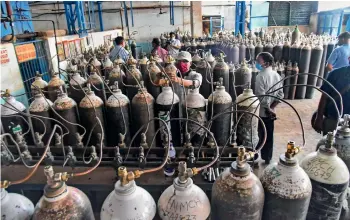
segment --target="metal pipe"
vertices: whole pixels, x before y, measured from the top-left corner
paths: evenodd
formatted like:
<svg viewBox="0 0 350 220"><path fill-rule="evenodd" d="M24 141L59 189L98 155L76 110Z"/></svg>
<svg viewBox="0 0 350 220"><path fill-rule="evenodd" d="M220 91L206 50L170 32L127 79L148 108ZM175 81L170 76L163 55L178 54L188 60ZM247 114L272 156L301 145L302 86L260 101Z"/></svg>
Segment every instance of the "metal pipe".
<svg viewBox="0 0 350 220"><path fill-rule="evenodd" d="M100 30L103 31L104 31L103 21L102 14L102 4L101 6L102 2L98 1L97 3L98 9L99 20L100 26Z"/></svg>
<svg viewBox="0 0 350 220"><path fill-rule="evenodd" d="M132 1L130 1L130 7L131 13L131 17L132 21L131 19L132 23L132 27L134 27L134 17L133 10Z"/></svg>
<svg viewBox="0 0 350 220"><path fill-rule="evenodd" d="M194 36L194 25L193 10L193 3L191 0L190 5L190 12L191 26L191 34L193 38Z"/></svg>

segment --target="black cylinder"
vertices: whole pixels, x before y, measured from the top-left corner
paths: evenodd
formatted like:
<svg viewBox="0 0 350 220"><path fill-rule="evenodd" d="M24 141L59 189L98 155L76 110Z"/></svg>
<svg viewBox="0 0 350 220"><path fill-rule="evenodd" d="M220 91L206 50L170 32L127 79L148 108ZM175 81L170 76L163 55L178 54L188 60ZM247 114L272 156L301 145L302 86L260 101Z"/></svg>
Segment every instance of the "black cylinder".
<svg viewBox="0 0 350 220"><path fill-rule="evenodd" d="M246 51L246 59L248 63L252 63L255 59L256 58L255 55L255 48L253 44L251 44L247 46Z"/></svg>
<svg viewBox="0 0 350 220"><path fill-rule="evenodd" d="M301 50L299 68L299 73L309 73L309 69L311 56L311 47L307 45L305 45ZM295 99L303 99L305 98L306 90L306 86L297 86L295 95ZM306 85L308 80L308 75L299 75L298 78L297 83L300 84Z"/></svg>
<svg viewBox="0 0 350 220"><path fill-rule="evenodd" d="M76 103L80 103L80 101L84 98L85 94L83 91L83 89L86 85L86 80L77 73L74 73L70 80L70 87L67 89L69 97L71 97Z"/></svg>
<svg viewBox="0 0 350 220"><path fill-rule="evenodd" d="M48 89L48 98L54 103L58 96L58 94L61 88L65 93L66 91L66 89L64 85L65 85L64 81L60 79L58 74L54 74L48 84L47 91Z"/></svg>
<svg viewBox="0 0 350 220"><path fill-rule="evenodd" d="M129 68L129 71L126 72L126 84L128 85L132 85L132 87L126 87L127 97L128 95L129 100L132 100L135 95L137 94L138 90L138 88L133 86L138 85L138 82L140 82L142 78L140 71L136 68L136 65L131 65L127 68Z"/></svg>
<svg viewBox="0 0 350 220"><path fill-rule="evenodd" d="M108 77L109 83L108 81L109 85L110 86L114 85L117 80L119 87L119 89L123 92L121 93L126 94L126 89L123 84L124 81L124 84L126 80L125 77L125 73L121 69L119 65L115 65L115 66L111 71L109 74L109 79Z"/></svg>
<svg viewBox="0 0 350 220"><path fill-rule="evenodd" d="M287 63L290 59L290 52L291 48L289 44L288 43L287 41L283 46L282 53L282 60L286 62Z"/></svg>
<svg viewBox="0 0 350 220"><path fill-rule="evenodd" d="M213 82L219 82L220 78L224 79L223 80L223 84L225 88L226 92L229 92L229 66L221 59L219 59L215 66L213 70ZM215 89L215 86L214 87Z"/></svg>
<svg viewBox="0 0 350 220"><path fill-rule="evenodd" d="M322 58L323 50L322 46L318 45L319 46L314 47L311 52L311 57L309 69L309 73L318 75L320 68ZM309 99L313 98L315 88L307 87L306 89L306 93L305 98ZM309 85L316 86L317 82L317 77L309 75L308 77L307 84Z"/></svg>
<svg viewBox="0 0 350 220"><path fill-rule="evenodd" d="M275 62L278 62L276 61L281 62L282 60L283 50L283 46L280 44L278 44L274 46L273 49L273 54Z"/></svg>
<svg viewBox="0 0 350 220"><path fill-rule="evenodd" d="M299 70L296 62L293 66L291 73L291 75L292 75L294 76L290 78L290 85L293 85L289 87L289 92L288 99L293 100L295 97L296 90L296 86L293 84L297 84L298 79L298 75L295 75L299 73Z"/></svg>
<svg viewBox="0 0 350 220"><path fill-rule="evenodd" d="M235 80L234 71L235 73L235 68L234 64L230 63L229 66L229 93L231 97L233 102L236 100L236 95Z"/></svg>
<svg viewBox="0 0 350 220"><path fill-rule="evenodd" d="M93 90L97 97L98 96L104 103L106 100L106 95L104 87L103 79L95 72L92 72L88 79L88 81L91 85L91 89Z"/></svg>
<svg viewBox="0 0 350 220"><path fill-rule="evenodd" d="M231 51L232 55L232 63L234 64L238 64L240 63L239 58L240 56L239 51L239 47L236 45L235 44L232 48L232 53Z"/></svg>
<svg viewBox="0 0 350 220"><path fill-rule="evenodd" d="M273 55L273 45L269 42L266 44L265 45L263 48L263 51L266 52L271 53L269 54Z"/></svg>
<svg viewBox="0 0 350 220"><path fill-rule="evenodd" d="M254 94L255 92L255 86L256 78L259 72L257 68L255 67L255 63L253 63L252 71L251 84L251 88L253 91Z"/></svg>
<svg viewBox="0 0 350 220"><path fill-rule="evenodd" d="M248 67L245 62L243 62L240 68L236 70L235 75L235 80L236 90L237 96L238 96L243 93L244 87L245 89L248 85L249 83L251 86L251 71Z"/></svg>
<svg viewBox="0 0 350 220"><path fill-rule="evenodd" d="M197 65L196 70L196 72L200 73L202 76L202 84L199 89L200 94L206 99L209 97L211 89L210 81L211 71L211 67L209 63L204 60L203 60Z"/></svg>
<svg viewBox="0 0 350 220"><path fill-rule="evenodd" d="M246 55L246 46L242 43L239 47L239 63L240 63L245 59Z"/></svg>
<svg viewBox="0 0 350 220"><path fill-rule="evenodd" d="M288 78L284 80L284 85L285 87L283 89L284 95L284 99L289 99L289 93L290 89L289 85L290 85L291 78ZM292 75L292 66L290 61L287 66L285 68L285 77L287 77L291 75Z"/></svg>
<svg viewBox="0 0 350 220"><path fill-rule="evenodd" d="M333 42L329 42L327 46L327 50L326 59L327 61L329 57L333 51L335 47L335 43Z"/></svg>
<svg viewBox="0 0 350 220"><path fill-rule="evenodd" d="M323 50L321 62L320 67L318 74L320 77L324 77L325 67L326 62L326 58L328 46L325 42L323 45ZM318 78L317 81L317 87L319 87L323 84L323 80L322 80Z"/></svg>
<svg viewBox="0 0 350 220"><path fill-rule="evenodd" d="M255 47L255 51L256 57L259 53L263 52L264 47L263 46L260 41L257 46Z"/></svg>

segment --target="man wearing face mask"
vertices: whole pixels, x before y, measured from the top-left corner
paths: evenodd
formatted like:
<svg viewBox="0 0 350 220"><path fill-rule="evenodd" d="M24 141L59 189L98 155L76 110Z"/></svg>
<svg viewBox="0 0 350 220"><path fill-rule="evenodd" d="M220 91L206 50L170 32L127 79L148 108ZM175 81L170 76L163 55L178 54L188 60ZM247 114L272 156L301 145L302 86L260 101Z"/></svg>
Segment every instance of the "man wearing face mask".
<svg viewBox="0 0 350 220"><path fill-rule="evenodd" d="M277 72L272 70L272 65L274 61L273 56L267 52L259 53L256 59L256 67L260 71L256 78L255 87L255 95L264 95L267 93L271 95L277 96L279 98L283 98L284 94L282 89L274 92L273 93L269 93L269 89L272 91L278 88L283 86L283 82L281 82L272 88L271 87L281 80L280 76ZM276 119L275 107L277 106L280 101L272 97L265 96L260 98L260 111L259 115L262 119L264 123L266 128L267 136L266 142L261 151L261 156L265 163L269 164L273 154L273 144L274 122ZM259 124L259 139L260 143L263 139L264 132L262 128L261 124Z"/></svg>
<svg viewBox="0 0 350 220"><path fill-rule="evenodd" d="M168 42L167 49L169 54L174 57L179 53L179 49L181 48L181 42L177 39L175 37L175 33L171 32L170 35L170 42Z"/></svg>

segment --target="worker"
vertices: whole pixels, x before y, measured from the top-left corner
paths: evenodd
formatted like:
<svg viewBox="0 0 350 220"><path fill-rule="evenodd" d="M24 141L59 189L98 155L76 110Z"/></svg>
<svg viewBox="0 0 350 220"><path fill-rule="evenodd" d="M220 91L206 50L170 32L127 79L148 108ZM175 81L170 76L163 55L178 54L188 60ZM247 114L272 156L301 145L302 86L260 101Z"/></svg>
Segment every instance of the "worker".
<svg viewBox="0 0 350 220"><path fill-rule="evenodd" d="M153 38L152 43L152 45L153 49L151 53L152 55L156 55L157 54L163 61L164 62L168 54L168 52L160 46L161 43L159 38Z"/></svg>
<svg viewBox="0 0 350 220"><path fill-rule="evenodd" d="M175 34L176 33L172 32L170 34L170 40L171 41L167 42L167 48L168 52L171 56L176 57L176 56L179 52L179 50L181 47L181 42L177 39L175 38Z"/></svg>
<svg viewBox="0 0 350 220"><path fill-rule="evenodd" d="M125 42L123 37L122 36L118 36L115 40L116 46L111 52L109 56L110 56L111 61L113 62L118 56L126 62L127 61L129 57L129 53L125 48Z"/></svg>
<svg viewBox="0 0 350 220"><path fill-rule="evenodd" d="M333 50L327 61L327 68L328 72L332 71L334 69L340 68L348 65L348 59L347 59L350 55L350 33L348 32L344 32L338 36L338 44L339 46Z"/></svg>
<svg viewBox="0 0 350 220"><path fill-rule="evenodd" d="M283 86L283 82L278 83L281 79L280 75L276 71L272 70L272 65L274 62L274 58L270 53L266 52L262 52L257 55L256 62L256 66L260 71L256 78L255 87L255 95L263 95L267 94L273 95L279 98L283 98L283 90L281 89L268 94L268 91L272 91L278 88ZM266 142L261 151L261 158L266 162L264 163L269 164L273 154L274 134L274 121L277 119L275 110L276 106L280 103L280 101L272 97L267 96L259 97L260 101L260 111L259 115L264 123L266 128L267 136ZM264 132L261 122L258 129L259 133L259 144L263 141ZM276 85L274 84L279 83ZM272 88L270 87L275 86Z"/></svg>
<svg viewBox="0 0 350 220"><path fill-rule="evenodd" d="M322 94L318 107L315 120L313 126L316 131L325 135L330 131L334 131L337 127L338 115L335 107L333 102L324 94ZM350 57L349 55L347 66L335 69L328 75L327 79L338 91L341 95L343 102L343 114L350 114L350 61ZM339 110L341 108L340 103L340 98L336 92L332 89L330 85L326 83L323 83L321 90L325 92L331 96L336 102Z"/></svg>

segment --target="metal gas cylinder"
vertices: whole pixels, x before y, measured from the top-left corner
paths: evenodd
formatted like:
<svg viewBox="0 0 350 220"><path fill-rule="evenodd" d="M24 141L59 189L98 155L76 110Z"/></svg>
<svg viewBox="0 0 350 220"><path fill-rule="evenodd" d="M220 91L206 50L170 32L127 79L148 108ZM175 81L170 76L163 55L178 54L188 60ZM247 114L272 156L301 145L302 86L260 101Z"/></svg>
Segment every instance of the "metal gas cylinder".
<svg viewBox="0 0 350 220"><path fill-rule="evenodd" d="M157 75L161 73L159 66L154 59L150 59L152 60L150 61L147 74L143 75L144 84L147 90L152 96L152 97L157 98L158 96L161 92L161 88L158 86L154 84L155 80L157 79Z"/></svg>
<svg viewBox="0 0 350 220"><path fill-rule="evenodd" d="M235 79L234 73L235 71L235 65L232 63L230 63L229 66L229 93L231 97L233 102L235 101L237 96L236 96ZM203 87L203 84L202 85Z"/></svg>
<svg viewBox="0 0 350 220"><path fill-rule="evenodd" d="M188 169L185 162L179 162L179 177L175 178L172 185L170 186L163 192L158 201L158 211L159 215L162 220L183 219L199 219L204 220L208 218L210 214L210 203L208 198L203 190L193 183L193 181L191 178L187 177L185 173L193 172L189 167Z"/></svg>
<svg viewBox="0 0 350 220"><path fill-rule="evenodd" d="M197 64L201 61L201 57L199 56L197 52L195 52L193 57L192 58L192 64L194 64L194 68L196 68Z"/></svg>
<svg viewBox="0 0 350 220"><path fill-rule="evenodd" d="M245 59L246 59L248 63L252 63L255 59L256 58L255 53L255 45L254 47L253 42L252 39L248 45L247 44L246 51L246 55Z"/></svg>
<svg viewBox="0 0 350 220"><path fill-rule="evenodd" d="M156 212L156 204L154 200L150 194L144 189L136 185L134 180L130 181L126 181L122 178L121 180L118 180L114 186L114 190L108 195L103 204L101 209L100 216L101 220L125 220L134 219L151 220L155 218ZM127 172L125 167L120 167L118 170L118 174Z"/></svg>
<svg viewBox="0 0 350 220"><path fill-rule="evenodd" d="M250 114L246 114L242 112L238 112L237 116L239 121L237 127L237 145L241 145L255 149L259 141L258 130L258 122L259 124L258 118ZM236 101L237 105L237 110L242 110L257 114L259 113L259 101L258 97L253 97L255 96L252 89L245 89L242 94L238 96Z"/></svg>
<svg viewBox="0 0 350 220"><path fill-rule="evenodd" d="M280 219L289 220L305 220L311 197L312 188L310 180L304 170L299 166L298 161L294 156L301 150L297 147L296 147L294 142L290 141L288 144L286 153L281 155L278 163L274 163L266 167L260 179L265 191L265 200L262 220L282 220Z"/></svg>
<svg viewBox="0 0 350 220"><path fill-rule="evenodd" d="M242 42L240 46L239 47L239 63L241 63L244 59L245 61L246 55L246 45Z"/></svg>
<svg viewBox="0 0 350 220"><path fill-rule="evenodd" d="M79 104L79 110L80 120L81 124L85 127L86 131L86 134L90 134L91 131L91 137L89 143L87 143L88 139L89 139L89 135L85 135L83 141L85 145L92 145L97 146L95 145L100 144L100 139L99 135L102 135L102 129L104 130L105 126L104 125L104 104L102 100L102 99L95 95L95 94L90 88L88 84L88 88L86 92L86 96L83 98ZM96 117L100 120L102 127L101 129L101 127L96 118ZM106 135L105 132L104 135Z"/></svg>
<svg viewBox="0 0 350 220"><path fill-rule="evenodd" d="M319 74L320 66L322 69L323 67L324 66L321 67L321 64L323 52L323 48L322 46L318 44L317 46L313 47L311 51L311 55L309 69L308 73L310 73L318 75ZM309 85L316 86L318 78L314 76L309 75L307 78L307 84ZM309 87L307 87L306 90L305 98L310 99L314 98L313 97L314 91L316 89Z"/></svg>
<svg viewBox="0 0 350 220"><path fill-rule="evenodd" d="M109 78L109 74L110 72L113 68L113 63L110 59L108 55L105 58L104 62L103 63L103 76L107 79Z"/></svg>
<svg viewBox="0 0 350 220"><path fill-rule="evenodd" d="M222 56L218 58L217 57L217 61L215 67L214 65L213 74L213 81L214 83L218 83L220 80L221 77L223 80L223 85L225 88L226 92L229 92L229 67L225 61L224 60ZM215 85L214 88L215 90Z"/></svg>
<svg viewBox="0 0 350 220"><path fill-rule="evenodd" d="M3 188L0 189L1 199L1 215L3 220L30 220L34 212L34 206L32 202L27 198L20 194L14 193L9 193Z"/></svg>
<svg viewBox="0 0 350 220"><path fill-rule="evenodd" d="M137 57L136 48L137 46L135 40L132 40L130 44L130 47L131 53L133 57Z"/></svg>
<svg viewBox="0 0 350 220"><path fill-rule="evenodd" d="M31 85L31 89L33 93L33 90L40 89L43 91L46 91L47 89L48 83L44 80L42 79L42 75L37 70L34 82Z"/></svg>
<svg viewBox="0 0 350 220"><path fill-rule="evenodd" d="M106 121L107 125L107 140L108 146L116 146L124 142L128 145L130 143L129 116L130 106L130 102L127 96L126 97L118 87L118 83L116 81L115 84L112 88L112 94L108 99L106 103L106 117L108 120Z"/></svg>
<svg viewBox="0 0 350 220"><path fill-rule="evenodd" d="M226 52L226 57L225 61L228 63L232 62L233 60L232 54L233 55L232 53L233 49L233 44L228 44L227 53Z"/></svg>
<svg viewBox="0 0 350 220"><path fill-rule="evenodd" d="M212 54L210 50L209 50L207 54L206 55L205 59L210 65L212 69L213 69L216 63L216 61Z"/></svg>
<svg viewBox="0 0 350 220"><path fill-rule="evenodd" d="M200 41L197 45L197 50L203 50L206 48L206 44L205 41L204 43L202 39L201 42Z"/></svg>
<svg viewBox="0 0 350 220"><path fill-rule="evenodd" d="M111 86L115 84L115 82L118 82L119 87L123 93L126 93L126 89L123 84L123 83L125 80L125 74L122 69L121 69L119 65L114 65L114 67L109 74L108 82L110 87Z"/></svg>
<svg viewBox="0 0 350 220"><path fill-rule="evenodd" d="M15 139L14 130L12 130L18 126L22 128L22 134L27 131L29 129L28 125L24 120L28 121L28 117L24 116L21 116L24 118L18 117L22 115L18 112L25 113L26 113L26 108L22 103L18 101L10 94L10 90L6 89L5 94L2 95L4 99L6 102L5 103L1 108L1 124L5 133L9 133L12 134L14 139ZM25 135L25 140L30 143L32 143L33 139L30 132L29 134Z"/></svg>
<svg viewBox="0 0 350 220"><path fill-rule="evenodd" d="M33 216L33 220L50 220L54 219L89 220L94 220L94 214L92 209L91 204L87 196L81 191L75 187L67 186L65 182L62 181L62 177L63 173L54 173L54 172L51 166L47 166L44 168L44 172L47 178L47 184L44 189L44 194L36 205L35 210Z"/></svg>
<svg viewBox="0 0 350 220"><path fill-rule="evenodd" d="M284 99L288 99L289 97L289 93L290 89L289 85L290 85L291 78L289 78L284 80L284 87L285 85L284 89L283 87ZM288 61L288 63L285 67L285 77L290 76L292 73L292 62L290 61Z"/></svg>
<svg viewBox="0 0 350 220"><path fill-rule="evenodd" d="M323 50L321 62L320 67L318 74L320 77L324 77L325 69L326 59L328 48L328 43L327 41L323 41ZM317 81L317 87L319 87L323 84L323 80L318 78Z"/></svg>
<svg viewBox="0 0 350 220"><path fill-rule="evenodd" d="M196 121L200 124L203 125L207 122L206 111L206 102L203 96L199 93L198 89L191 89L187 95L186 98L185 102L183 104L183 111L184 111L183 115L184 117L188 116L188 118ZM186 136L186 132L196 132L193 134L192 143L197 146L201 144L202 138L205 133L205 130L200 128L201 127L191 122L185 122L184 136ZM186 113L187 110L187 115Z"/></svg>
<svg viewBox="0 0 350 220"><path fill-rule="evenodd" d="M57 73L55 73L52 77L48 84L47 88L48 90L48 97L53 103L57 99L58 93L61 87L65 93L66 91L65 84L63 80L62 81Z"/></svg>
<svg viewBox="0 0 350 220"><path fill-rule="evenodd" d="M154 99L152 95L148 93L146 88L143 87L142 82L141 84L142 86L132 100L131 105L132 118L131 123L131 127L132 135L135 135L142 125L146 124L150 120L154 118ZM151 143L155 133L155 121L151 121L136 137L133 146L139 147L142 140L140 139L141 133L146 133L146 141L149 147L151 147ZM157 146L155 141L152 146ZM146 131L147 128L147 133Z"/></svg>
<svg viewBox="0 0 350 220"><path fill-rule="evenodd" d="M172 118L180 118L180 108L179 103L180 101L178 96L173 92L172 87L166 86L162 87L162 91L159 95L156 100L156 116L162 120L166 121ZM181 134L180 121L172 121L167 123L171 131L171 135L168 136L167 132L163 125L160 121L159 124L160 132L158 135L158 143L165 143L167 135L174 146L181 146Z"/></svg>
<svg viewBox="0 0 350 220"><path fill-rule="evenodd" d="M255 61L253 61L252 66L252 71L251 86L251 90L252 88L254 94L255 90L255 86L256 78L259 72L259 71L256 67L255 63L257 62Z"/></svg>
<svg viewBox="0 0 350 220"><path fill-rule="evenodd" d="M191 49L191 42L189 41L184 41L184 50L187 51L190 49Z"/></svg>
<svg viewBox="0 0 350 220"><path fill-rule="evenodd" d="M117 58L113 61L114 66L120 66L122 71L125 73L126 73L126 65L123 59L118 55L117 54Z"/></svg>
<svg viewBox="0 0 350 220"><path fill-rule="evenodd" d="M64 143L65 145L76 146L77 142L77 139L76 134L78 131L78 126L67 123L68 120L68 122L77 124L78 122L78 115L77 106L76 102L72 99L65 93L61 92L55 102L53 106L55 110L59 115L60 116L54 115L55 118L68 128L69 132L68 134L64 136ZM63 119L60 118L62 117Z"/></svg>
<svg viewBox="0 0 350 220"><path fill-rule="evenodd" d="M278 43L277 44L273 46L273 52L272 54L274 58L275 62L278 62L276 61L280 62L282 61L283 53L283 46L280 42Z"/></svg>
<svg viewBox="0 0 350 220"><path fill-rule="evenodd" d="M71 73L77 71L78 69L77 63L76 59L73 58L72 60L68 61L67 65L66 70L67 73Z"/></svg>
<svg viewBox="0 0 350 220"><path fill-rule="evenodd" d="M74 72L70 78L70 87L68 87L68 93L71 98L78 104L85 95L83 91L83 89L86 85L86 79L82 77L81 76L78 72Z"/></svg>
<svg viewBox="0 0 350 220"><path fill-rule="evenodd" d="M295 75L299 73L298 63L294 63L293 67L292 68L290 73L294 76L290 78L289 85L292 85L290 86L289 87L289 92L288 99L293 100L295 98L296 92L296 88L295 84L297 84L298 79L299 75ZM290 68L287 68L287 72L289 69Z"/></svg>
<svg viewBox="0 0 350 220"><path fill-rule="evenodd" d="M235 65L240 63L239 58L240 54L239 56L239 47L236 45L238 44L234 44L230 50L230 51L232 58L232 63L235 64Z"/></svg>
<svg viewBox="0 0 350 220"><path fill-rule="evenodd" d="M51 106L52 107L53 107L53 103L48 99L47 99L40 93L36 93L34 101L30 104L29 108L29 112L34 115L42 116L44 117L51 118L52 114ZM38 133L41 134L46 130L46 131L45 135L41 138L43 138L42 141L46 144L51 133L52 129L52 121L48 119L42 118L38 118L43 121L44 125L37 119L33 117L32 119L33 131Z"/></svg>
<svg viewBox="0 0 350 220"><path fill-rule="evenodd" d="M291 46L290 53L290 59L293 65L296 62L300 61L299 60L300 55L299 50L299 45L295 43Z"/></svg>
<svg viewBox="0 0 350 220"><path fill-rule="evenodd" d="M194 38L191 43L191 51L196 51L197 49L197 44Z"/></svg>
<svg viewBox="0 0 350 220"><path fill-rule="evenodd" d="M226 111L230 111L232 107L232 99L229 93L225 91L225 87L222 84L222 78L220 78L219 83L214 92L209 96L208 101L208 118L209 120L216 115ZM227 145L230 137L231 127L231 114L227 113L228 114L223 114L213 120L211 126L211 130L213 133L216 141L219 146L223 146Z"/></svg>
<svg viewBox="0 0 350 220"><path fill-rule="evenodd" d="M311 56L311 48L307 43L301 50L299 66L299 73L309 73L309 69ZM308 87L304 86L297 86L295 95L295 99L303 99L305 98L306 88ZM299 75L298 77L297 84L307 84L308 79L308 75Z"/></svg>
<svg viewBox="0 0 350 220"><path fill-rule="evenodd" d="M311 180L312 186L312 196L306 219L310 220L317 219L324 219L335 220L339 219L344 201L346 197L349 181L349 171L346 165L337 155L337 150L333 147L334 143L334 136L332 132L327 133L327 140L325 144L319 148L317 152L309 153L301 162L301 166L306 172Z"/></svg>
<svg viewBox="0 0 350 220"><path fill-rule="evenodd" d="M291 38L291 32L289 28L288 27L287 32L285 36L287 39Z"/></svg>
<svg viewBox="0 0 350 220"><path fill-rule="evenodd" d="M258 34L259 38L263 39L265 35L265 33L262 28L261 28Z"/></svg>
<svg viewBox="0 0 350 220"><path fill-rule="evenodd" d="M213 48L215 44L211 39L207 42L206 46L206 50L213 50Z"/></svg>
<svg viewBox="0 0 350 220"><path fill-rule="evenodd" d="M127 85L131 85L131 87L126 87L127 97L128 95L129 100L132 100L135 95L137 94L138 90L138 86L142 78L141 72L138 70L136 66L137 62L133 57L130 57L128 61L128 69L126 73L126 83Z"/></svg>
<svg viewBox="0 0 350 220"><path fill-rule="evenodd" d="M283 63L279 63L277 67L277 73L281 76L282 80L285 76L285 71L284 64Z"/></svg>
<svg viewBox="0 0 350 220"><path fill-rule="evenodd" d="M91 65L95 68L96 68L97 73L100 75L102 75L101 68L101 62L95 57L97 56L93 56L93 58L90 62ZM88 73L91 74L91 72Z"/></svg>
<svg viewBox="0 0 350 220"><path fill-rule="evenodd" d="M91 69L90 72L90 76L88 78L87 82L91 84L92 90L95 94L103 100L104 103L106 100L106 96L104 84L103 80L100 75L99 75Z"/></svg>
<svg viewBox="0 0 350 220"><path fill-rule="evenodd" d="M273 44L269 41L264 45L263 50L265 52L267 52L271 54L272 56L273 54Z"/></svg>
<svg viewBox="0 0 350 220"><path fill-rule="evenodd" d="M153 60L157 62L160 66L164 66L164 64L163 59L156 53L158 52L156 52L153 57Z"/></svg>
<svg viewBox="0 0 350 220"><path fill-rule="evenodd" d="M197 64L196 71L202 75L202 84L199 89L200 94L204 96L203 97L207 99L209 97L211 89L211 86L209 82L211 81L211 67L209 63L205 59L201 59L201 61Z"/></svg>
<svg viewBox="0 0 350 220"><path fill-rule="evenodd" d="M255 156L250 152L245 152L244 147L238 147L238 156L235 162L232 163L230 168L225 170L215 181L212 188L211 203L211 220L241 219L260 220L262 215L264 202L264 190L260 181L251 171L250 167L246 161Z"/></svg>
<svg viewBox="0 0 350 220"><path fill-rule="evenodd" d="M286 62L287 63L290 59L290 53L291 47L289 41L285 41L285 42L282 49L282 61Z"/></svg>
<svg viewBox="0 0 350 220"><path fill-rule="evenodd" d="M255 52L256 56L260 53L264 51L264 48L261 41L259 40L255 48Z"/></svg>
<svg viewBox="0 0 350 220"><path fill-rule="evenodd" d="M244 88L251 85L251 79L252 75L251 71L248 67L246 61L244 60L241 64L240 68L237 69L235 73L235 83L237 96L238 96L243 93Z"/></svg>
<svg viewBox="0 0 350 220"><path fill-rule="evenodd" d="M292 44L300 42L300 38L301 34L299 30L297 25L296 24L294 31L292 33L292 40L291 42Z"/></svg>
<svg viewBox="0 0 350 220"><path fill-rule="evenodd" d="M140 59L138 63L139 65L140 71L143 77L148 74L148 67L149 61L145 54L142 54L142 58Z"/></svg>
<svg viewBox="0 0 350 220"><path fill-rule="evenodd" d="M334 147L337 151L337 155L344 161L350 171L350 129L349 127L350 117L348 114L344 114L343 118L343 122L341 124L337 129L337 131L335 135Z"/></svg>

